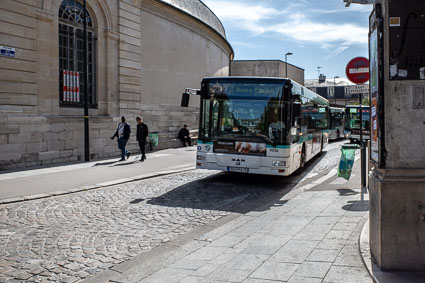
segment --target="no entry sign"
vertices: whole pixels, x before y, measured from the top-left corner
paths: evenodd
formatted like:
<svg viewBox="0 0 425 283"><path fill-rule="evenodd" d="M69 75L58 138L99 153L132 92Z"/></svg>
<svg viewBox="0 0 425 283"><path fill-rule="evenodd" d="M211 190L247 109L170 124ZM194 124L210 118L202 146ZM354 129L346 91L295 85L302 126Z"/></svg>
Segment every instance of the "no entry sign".
<svg viewBox="0 0 425 283"><path fill-rule="evenodd" d="M366 83L369 79L369 61L367 58L361 57L357 57L353 59L347 64L346 71L346 75L348 79L352 82L356 84L361 84Z"/></svg>

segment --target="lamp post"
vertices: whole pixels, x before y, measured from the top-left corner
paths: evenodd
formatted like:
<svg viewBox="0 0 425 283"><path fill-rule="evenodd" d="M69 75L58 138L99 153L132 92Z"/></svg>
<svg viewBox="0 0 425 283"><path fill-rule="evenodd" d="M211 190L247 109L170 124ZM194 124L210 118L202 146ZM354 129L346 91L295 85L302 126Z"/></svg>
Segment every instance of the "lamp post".
<svg viewBox="0 0 425 283"><path fill-rule="evenodd" d="M287 52L285 55L285 75L288 79L287 68L288 70L287 61L287 56L293 55L293 53L291 52Z"/></svg>
<svg viewBox="0 0 425 283"><path fill-rule="evenodd" d="M334 103L336 106L336 80L335 79L340 77L338 76L334 76Z"/></svg>
<svg viewBox="0 0 425 283"><path fill-rule="evenodd" d="M88 50L87 19L87 15L86 0L84 0L83 3L84 9L83 13L84 27L84 63L84 115L84 135L85 157L85 161L90 161L89 144L89 112L88 105L89 101L88 96L88 81L89 76L88 71Z"/></svg>

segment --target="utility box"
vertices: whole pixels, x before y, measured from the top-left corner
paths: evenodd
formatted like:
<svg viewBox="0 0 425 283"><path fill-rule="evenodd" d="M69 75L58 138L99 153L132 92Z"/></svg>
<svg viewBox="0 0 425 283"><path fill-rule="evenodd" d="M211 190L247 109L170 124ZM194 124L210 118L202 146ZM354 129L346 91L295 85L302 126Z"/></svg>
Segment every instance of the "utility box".
<svg viewBox="0 0 425 283"><path fill-rule="evenodd" d="M369 176L370 204L370 241L372 257L382 270L425 270L425 105L425 0L377 0L370 18L369 44L370 62L371 139L370 156L372 167Z"/></svg>

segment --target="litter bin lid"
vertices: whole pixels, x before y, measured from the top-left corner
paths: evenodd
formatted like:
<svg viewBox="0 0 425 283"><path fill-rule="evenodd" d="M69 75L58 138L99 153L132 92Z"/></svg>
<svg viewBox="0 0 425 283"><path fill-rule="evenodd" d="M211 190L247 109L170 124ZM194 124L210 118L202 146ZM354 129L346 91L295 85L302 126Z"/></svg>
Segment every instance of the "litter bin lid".
<svg viewBox="0 0 425 283"><path fill-rule="evenodd" d="M354 144L344 144L340 146L343 148L341 149L360 149L360 145Z"/></svg>

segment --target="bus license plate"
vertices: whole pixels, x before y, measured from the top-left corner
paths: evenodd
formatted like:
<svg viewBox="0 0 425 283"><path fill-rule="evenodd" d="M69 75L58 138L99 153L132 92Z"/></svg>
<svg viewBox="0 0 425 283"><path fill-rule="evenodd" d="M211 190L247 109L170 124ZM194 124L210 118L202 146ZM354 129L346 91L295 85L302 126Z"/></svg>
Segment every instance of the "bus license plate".
<svg viewBox="0 0 425 283"><path fill-rule="evenodd" d="M249 168L235 167L227 167L227 171L230 172L234 172L247 173L249 172Z"/></svg>

